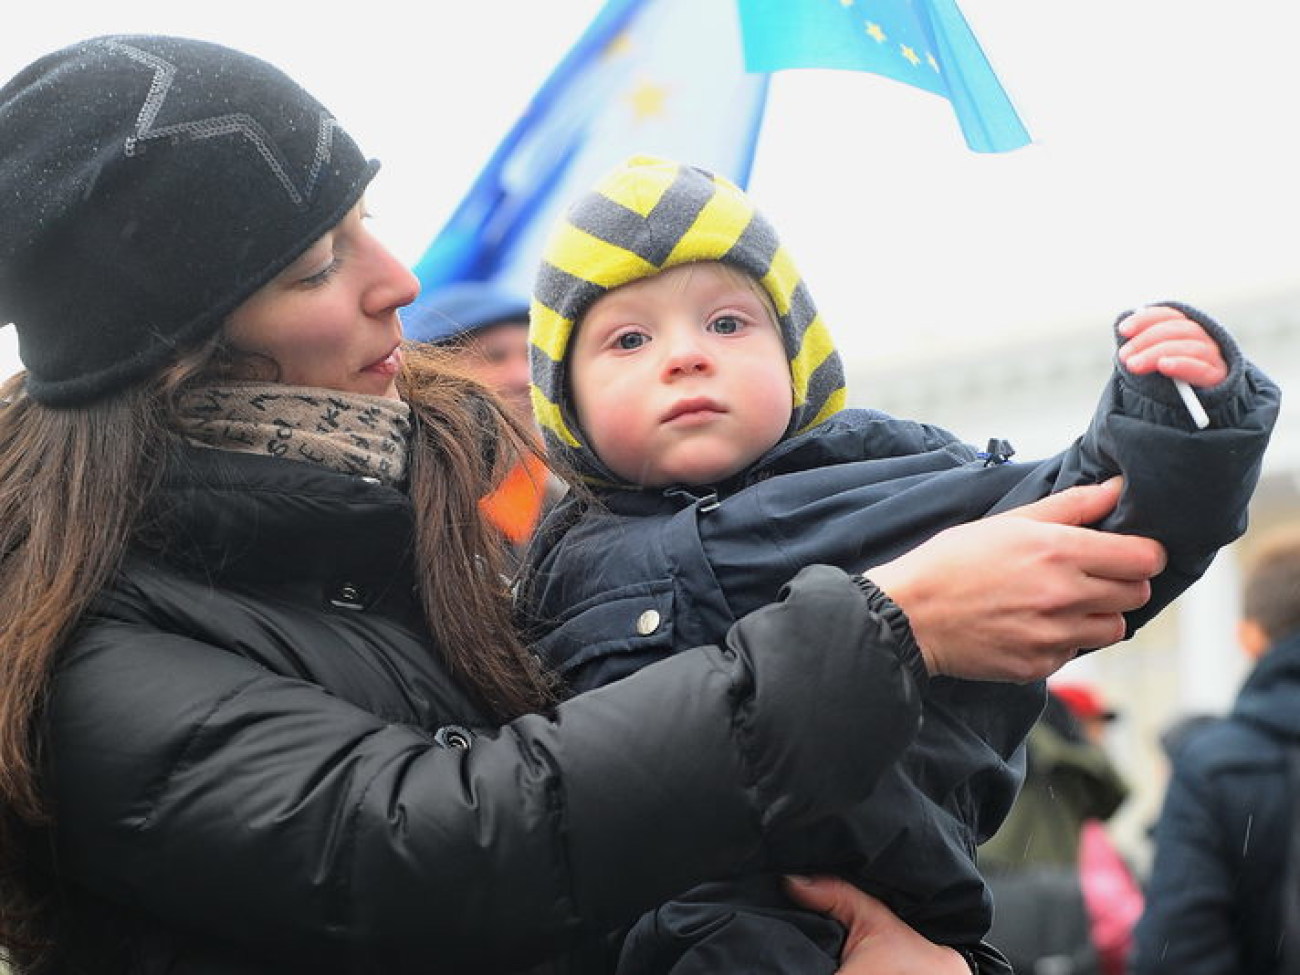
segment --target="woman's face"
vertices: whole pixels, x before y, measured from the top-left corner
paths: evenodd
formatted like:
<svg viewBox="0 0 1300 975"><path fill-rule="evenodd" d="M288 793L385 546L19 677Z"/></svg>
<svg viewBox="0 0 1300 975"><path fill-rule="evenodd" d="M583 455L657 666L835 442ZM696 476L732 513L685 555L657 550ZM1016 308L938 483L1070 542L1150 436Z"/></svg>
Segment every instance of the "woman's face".
<svg viewBox="0 0 1300 975"><path fill-rule="evenodd" d="M400 365L401 325L397 311L418 295L418 280L366 229L363 203L359 203L338 225L308 248L292 265L250 297L227 318L225 335L236 351L268 359L277 367L275 379L281 383L396 398L396 378Z"/></svg>

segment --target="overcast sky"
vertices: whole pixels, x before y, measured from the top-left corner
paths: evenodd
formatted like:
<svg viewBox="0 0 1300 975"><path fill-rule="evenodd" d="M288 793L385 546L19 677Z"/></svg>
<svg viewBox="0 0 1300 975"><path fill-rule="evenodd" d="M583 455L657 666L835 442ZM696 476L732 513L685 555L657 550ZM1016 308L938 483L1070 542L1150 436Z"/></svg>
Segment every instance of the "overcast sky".
<svg viewBox="0 0 1300 975"><path fill-rule="evenodd" d="M1113 313L1148 298L1178 297L1211 310L1227 295L1287 283L1297 268L1300 60L1295 53L1300 7L1294 0L1074 0L963 0L961 6L1036 142L1009 154L980 155L967 151L946 101L878 77L844 72L786 72L776 76L750 189L793 253L847 358L896 357L1054 327L1094 316L1103 335ZM409 0L378 0L347 7L236 1L202 5L146 0L75 1L32 8L0 33L0 76L6 77L45 51L95 33L148 31L191 34L242 47L280 64L319 96L384 168L370 196L379 229L402 258L414 262L536 88L598 10L599 0L428 2L413 19ZM0 366L16 366L8 329L0 338Z"/></svg>

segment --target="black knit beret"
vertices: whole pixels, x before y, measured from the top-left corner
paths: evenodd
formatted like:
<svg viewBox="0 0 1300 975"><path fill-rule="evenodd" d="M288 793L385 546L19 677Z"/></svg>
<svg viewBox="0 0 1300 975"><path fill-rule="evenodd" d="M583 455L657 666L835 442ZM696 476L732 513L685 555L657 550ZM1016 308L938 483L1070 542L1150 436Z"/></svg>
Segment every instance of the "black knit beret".
<svg viewBox="0 0 1300 975"><path fill-rule="evenodd" d="M167 36L105 36L84 41L39 58L0 89L0 322L16 325L29 396L50 406L80 406L113 393L148 376L218 329L230 311L304 252L353 208L377 169L315 99L272 64L215 43Z"/></svg>

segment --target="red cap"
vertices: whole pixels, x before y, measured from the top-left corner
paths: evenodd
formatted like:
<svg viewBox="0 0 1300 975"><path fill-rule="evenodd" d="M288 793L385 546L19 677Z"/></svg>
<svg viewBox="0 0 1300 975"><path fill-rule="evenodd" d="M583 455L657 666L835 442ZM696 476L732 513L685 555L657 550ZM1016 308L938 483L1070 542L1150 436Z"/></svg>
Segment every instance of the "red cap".
<svg viewBox="0 0 1300 975"><path fill-rule="evenodd" d="M1050 691L1057 696L1078 719L1085 720L1098 719L1108 721L1117 717L1117 712L1107 707L1099 693L1091 687L1081 684L1054 684L1049 684Z"/></svg>

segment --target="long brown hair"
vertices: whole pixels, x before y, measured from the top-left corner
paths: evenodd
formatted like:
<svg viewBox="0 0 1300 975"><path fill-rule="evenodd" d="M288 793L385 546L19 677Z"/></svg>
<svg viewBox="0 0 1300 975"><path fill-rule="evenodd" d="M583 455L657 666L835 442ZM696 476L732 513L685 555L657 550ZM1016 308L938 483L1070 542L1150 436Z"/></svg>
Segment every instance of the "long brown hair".
<svg viewBox="0 0 1300 975"><path fill-rule="evenodd" d="M450 366L446 353L418 342L406 349L398 390L413 409L414 437L411 454L410 492L416 513L418 574L428 624L451 669L477 694L498 718L507 719L545 707L554 702L555 684L522 642L513 621L504 538L485 516L479 502L525 452L539 454L535 433L524 428L508 407L477 381Z"/></svg>
<svg viewBox="0 0 1300 975"><path fill-rule="evenodd" d="M48 944L53 917L45 882L37 882L41 856L32 841L52 817L40 790L41 739L39 725L55 655L118 569L142 513L156 489L163 455L176 438L168 419L180 394L190 383L237 376L241 367L219 335L150 382L83 409L51 409L26 397L21 373L0 387L0 941L16 966L33 965ZM447 368L439 353L408 348L399 386L413 413L410 477L422 603L435 644L453 672L499 721L547 707L554 700L551 682L517 635L512 621L503 545L478 504L521 451L533 450L531 437L496 398L472 379Z"/></svg>
<svg viewBox="0 0 1300 975"><path fill-rule="evenodd" d="M158 417L149 397L137 389L93 408L56 410L36 404L24 394L22 374L0 387L0 543L0 803L0 942L10 947L15 964L34 958L46 921L45 897L33 886L38 857L29 827L44 823L47 813L37 782L40 742L34 726L40 713L55 652L116 569L151 483Z"/></svg>

